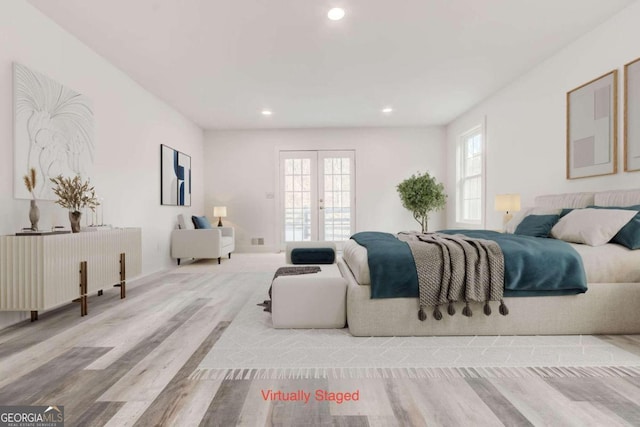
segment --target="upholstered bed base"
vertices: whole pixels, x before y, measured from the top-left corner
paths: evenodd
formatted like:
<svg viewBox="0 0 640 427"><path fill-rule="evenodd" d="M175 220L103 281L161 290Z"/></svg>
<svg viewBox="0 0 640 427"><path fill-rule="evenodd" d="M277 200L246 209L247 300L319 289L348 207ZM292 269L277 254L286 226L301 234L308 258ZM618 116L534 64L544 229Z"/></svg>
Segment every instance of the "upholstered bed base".
<svg viewBox="0 0 640 427"><path fill-rule="evenodd" d="M493 312L489 317L484 314L480 305L472 306L474 316L467 318L461 314L462 304L456 306L457 313L452 317L445 313L442 320L436 321L430 312L425 322L418 319L418 298L370 299L370 286L359 285L344 261L340 259L338 264L343 276L347 281L347 320L350 333L355 336L434 336L457 335L564 335L587 334L640 334L640 283L605 283L589 284L588 293L572 296L504 298L510 312L508 316L498 314L498 303L492 303Z"/></svg>
<svg viewBox="0 0 640 427"><path fill-rule="evenodd" d="M436 321L430 312L425 322L418 319L418 298L370 299L370 286L359 284L344 260L340 258L339 267L347 283L347 321L351 334L358 336L509 335L563 335L586 334L640 334L640 283L589 283L586 294L567 296L504 298L510 312L508 316L501 316L498 312L498 303L492 303L493 314L485 316L480 305L473 306L473 317L467 318L461 314L462 304L458 305L456 316L445 314L442 320ZM640 189L601 192L557 194L540 196L535 199L535 206L551 208L583 208L591 205L604 206L630 206L640 204Z"/></svg>

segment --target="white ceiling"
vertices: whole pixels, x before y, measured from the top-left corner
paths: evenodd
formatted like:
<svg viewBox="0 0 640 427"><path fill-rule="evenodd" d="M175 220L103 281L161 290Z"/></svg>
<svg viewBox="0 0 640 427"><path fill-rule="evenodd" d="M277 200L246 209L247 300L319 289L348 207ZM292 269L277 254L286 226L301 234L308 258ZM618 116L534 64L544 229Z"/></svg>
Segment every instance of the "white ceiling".
<svg viewBox="0 0 640 427"><path fill-rule="evenodd" d="M225 0L27 0L37 8L157 96L206 129L312 127L389 126L444 125L590 29L634 1L626 0ZM346 8L346 18L336 22L326 19L327 10L335 6ZM396 111L386 116L379 110L390 105ZM264 107L274 111L270 118L259 114Z"/></svg>

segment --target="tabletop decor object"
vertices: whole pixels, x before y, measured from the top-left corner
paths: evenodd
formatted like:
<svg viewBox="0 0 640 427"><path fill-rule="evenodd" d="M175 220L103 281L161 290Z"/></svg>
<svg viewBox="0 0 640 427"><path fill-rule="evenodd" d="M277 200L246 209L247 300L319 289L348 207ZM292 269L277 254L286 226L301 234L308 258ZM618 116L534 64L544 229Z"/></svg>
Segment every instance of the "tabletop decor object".
<svg viewBox="0 0 640 427"><path fill-rule="evenodd" d="M38 224L40 216L39 209L37 205L34 191L36 187L37 182L36 177L37 173L35 168L30 168L29 174L25 175L23 178L26 187L32 197L30 201L29 219L31 223L31 231L38 231Z"/></svg>
<svg viewBox="0 0 640 427"><path fill-rule="evenodd" d="M76 233L80 231L81 208L87 207L94 211L99 204L96 197L94 187L89 185L89 181L83 181L78 174L73 178L60 175L50 179L56 186L51 188L58 199L55 203L69 210L69 216L72 232Z"/></svg>

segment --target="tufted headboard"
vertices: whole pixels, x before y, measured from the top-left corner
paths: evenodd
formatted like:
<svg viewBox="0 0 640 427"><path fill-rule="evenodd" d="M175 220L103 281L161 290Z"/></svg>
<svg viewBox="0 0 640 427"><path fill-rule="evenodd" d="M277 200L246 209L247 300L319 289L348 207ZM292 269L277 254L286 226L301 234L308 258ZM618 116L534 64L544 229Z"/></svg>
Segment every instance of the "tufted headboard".
<svg viewBox="0 0 640 427"><path fill-rule="evenodd" d="M590 205L594 205L594 193L564 193L566 194L545 195L539 196L535 198L535 207L543 207L556 209L563 208L583 208Z"/></svg>
<svg viewBox="0 0 640 427"><path fill-rule="evenodd" d="M640 190L612 190L614 191L571 193L539 196L535 198L535 206L551 208L583 208L590 205L603 206L628 206L640 204Z"/></svg>
<svg viewBox="0 0 640 427"><path fill-rule="evenodd" d="M620 190L616 191L611 191L595 193L595 205L600 206L628 206L640 204L640 190Z"/></svg>

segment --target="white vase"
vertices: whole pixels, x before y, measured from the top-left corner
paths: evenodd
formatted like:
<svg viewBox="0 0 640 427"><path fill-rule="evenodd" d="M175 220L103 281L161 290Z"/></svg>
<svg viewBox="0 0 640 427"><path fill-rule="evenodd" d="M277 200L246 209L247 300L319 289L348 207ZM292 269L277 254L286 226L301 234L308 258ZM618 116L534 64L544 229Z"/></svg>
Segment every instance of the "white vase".
<svg viewBox="0 0 640 427"><path fill-rule="evenodd" d="M31 228L34 232L38 230L38 224L40 216L39 208L38 207L35 199L34 199L30 201L29 219L31 223Z"/></svg>

